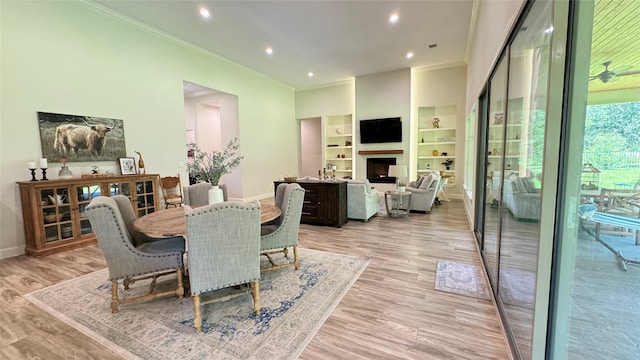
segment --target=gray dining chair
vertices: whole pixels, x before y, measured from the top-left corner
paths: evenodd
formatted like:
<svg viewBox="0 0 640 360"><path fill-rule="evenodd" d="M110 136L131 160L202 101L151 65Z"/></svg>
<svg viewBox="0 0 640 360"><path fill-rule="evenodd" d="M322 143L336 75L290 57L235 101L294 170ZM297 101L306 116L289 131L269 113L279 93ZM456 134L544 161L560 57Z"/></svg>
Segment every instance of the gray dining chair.
<svg viewBox="0 0 640 360"><path fill-rule="evenodd" d="M261 227L261 232L260 247L261 255L266 256L271 266L262 269L262 271L275 270L288 266L293 266L297 271L299 268L299 261L297 248L298 242L298 235L305 191L298 183L281 183L276 189L276 197L275 202L280 208L282 212L281 216L277 219L275 224L265 225ZM288 248L293 247L293 260L285 263L276 263L271 255L279 253L283 253L286 259L288 257Z"/></svg>
<svg viewBox="0 0 640 360"><path fill-rule="evenodd" d="M183 187L184 203L192 207L200 206L204 205L208 205L208 191L213 186L209 183L203 182L205 183L198 183L191 185ZM227 189L225 184L218 185L223 192L223 200L228 202Z"/></svg>
<svg viewBox="0 0 640 360"><path fill-rule="evenodd" d="M121 304L137 301L144 301L175 294L182 300L184 294L183 281L183 255L185 251L184 241L180 239L163 240L143 243L135 245L117 203L112 197L99 196L91 200L86 209L86 213L108 266L111 283L111 307L112 313L117 313ZM135 280L152 279L151 284L146 294L134 297L118 297L118 281L122 280L127 283L126 287ZM177 278L177 287L173 290L156 293L155 286L158 276L175 274Z"/></svg>
<svg viewBox="0 0 640 360"><path fill-rule="evenodd" d="M118 207L131 237L132 242L136 246L142 245L144 243L158 241L166 241L168 240L181 242L183 245L185 241L184 237L180 236L155 237L142 233L135 229L133 224L137 217L136 216L130 199L124 195L116 195L111 197L116 203Z"/></svg>
<svg viewBox="0 0 640 360"><path fill-rule="evenodd" d="M228 299L230 296L218 297L214 297L206 301L201 301L201 294L229 287L248 284L253 298L255 314L259 314L260 310L259 284L260 278L260 205L256 203L223 202L197 208L185 207L189 271L189 280L194 309L194 325L197 333L201 331L202 325L201 306L207 304ZM244 291L237 292L231 295L236 296L245 294L249 291L245 287Z"/></svg>

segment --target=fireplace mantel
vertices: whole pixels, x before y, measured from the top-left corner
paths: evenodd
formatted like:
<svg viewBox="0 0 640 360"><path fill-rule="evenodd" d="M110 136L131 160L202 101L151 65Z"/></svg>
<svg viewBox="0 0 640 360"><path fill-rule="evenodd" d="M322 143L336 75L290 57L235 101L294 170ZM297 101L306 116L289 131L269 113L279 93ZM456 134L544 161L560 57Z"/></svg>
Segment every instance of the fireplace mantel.
<svg viewBox="0 0 640 360"><path fill-rule="evenodd" d="M362 150L358 151L359 156L360 155L374 155L393 154L403 154L403 150L401 149L397 149L399 150Z"/></svg>

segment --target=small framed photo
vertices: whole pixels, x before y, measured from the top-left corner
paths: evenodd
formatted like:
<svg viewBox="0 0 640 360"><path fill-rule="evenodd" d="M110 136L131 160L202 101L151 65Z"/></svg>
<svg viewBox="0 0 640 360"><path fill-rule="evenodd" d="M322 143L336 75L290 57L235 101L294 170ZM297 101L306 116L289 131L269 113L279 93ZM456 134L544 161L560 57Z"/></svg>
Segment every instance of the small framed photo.
<svg viewBox="0 0 640 360"><path fill-rule="evenodd" d="M130 175L138 173L136 172L135 159L132 157L122 157L124 158L119 158L120 169L122 175Z"/></svg>

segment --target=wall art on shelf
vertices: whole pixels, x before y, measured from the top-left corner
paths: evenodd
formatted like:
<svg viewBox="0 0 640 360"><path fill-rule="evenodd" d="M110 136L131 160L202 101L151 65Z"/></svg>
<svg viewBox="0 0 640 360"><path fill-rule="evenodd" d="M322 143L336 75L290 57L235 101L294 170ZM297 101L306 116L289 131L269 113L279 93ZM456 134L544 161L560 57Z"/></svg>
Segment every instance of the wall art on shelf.
<svg viewBox="0 0 640 360"><path fill-rule="evenodd" d="M66 157L71 161L114 161L126 156L124 129L122 120L99 117L37 112L38 118L42 153L42 157L57 162Z"/></svg>
<svg viewBox="0 0 640 360"><path fill-rule="evenodd" d="M133 175L137 174L135 163L135 159L132 157L122 157L124 158L119 158L119 163L122 176L123 175Z"/></svg>

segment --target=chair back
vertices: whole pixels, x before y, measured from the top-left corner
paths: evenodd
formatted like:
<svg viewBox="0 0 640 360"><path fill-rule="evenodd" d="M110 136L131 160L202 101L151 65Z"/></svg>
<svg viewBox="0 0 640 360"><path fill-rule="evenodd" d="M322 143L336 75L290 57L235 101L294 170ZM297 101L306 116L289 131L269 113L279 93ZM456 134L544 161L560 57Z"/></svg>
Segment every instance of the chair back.
<svg viewBox="0 0 640 360"><path fill-rule="evenodd" d="M194 207L205 205L208 205L208 192L213 186L209 183L197 183L192 185L183 187L183 191L185 204ZM225 183L218 186L223 190L223 200L228 201L227 191Z"/></svg>
<svg viewBox="0 0 640 360"><path fill-rule="evenodd" d="M135 215L133 207L129 198L124 195L120 194L111 197L115 202L118 208L129 233L132 243L137 246L141 243L140 234L134 227L133 224L137 217Z"/></svg>
<svg viewBox="0 0 640 360"><path fill-rule="evenodd" d="M130 234L116 202L113 198L103 196L99 196L92 199L86 209L86 213L91 225L92 229L104 256L108 266L111 279L117 279L132 274L131 267L135 261L132 254L137 252L133 243L132 243Z"/></svg>
<svg viewBox="0 0 640 360"><path fill-rule="evenodd" d="M171 206L181 206L184 202L180 176L178 173L177 176L173 176L161 177L159 182L161 187L166 207Z"/></svg>
<svg viewBox="0 0 640 360"><path fill-rule="evenodd" d="M276 189L276 194L284 188L282 199L280 206L282 213L279 225L273 232L262 236L261 241L261 250L275 249L281 247L297 245L298 241L298 235L304 199L305 191L298 183L281 183Z"/></svg>
<svg viewBox="0 0 640 360"><path fill-rule="evenodd" d="M187 246L189 250L189 277L191 294L195 295L205 292L234 285L260 280L260 205L254 203L222 202L193 209L187 205L185 211L187 234Z"/></svg>

